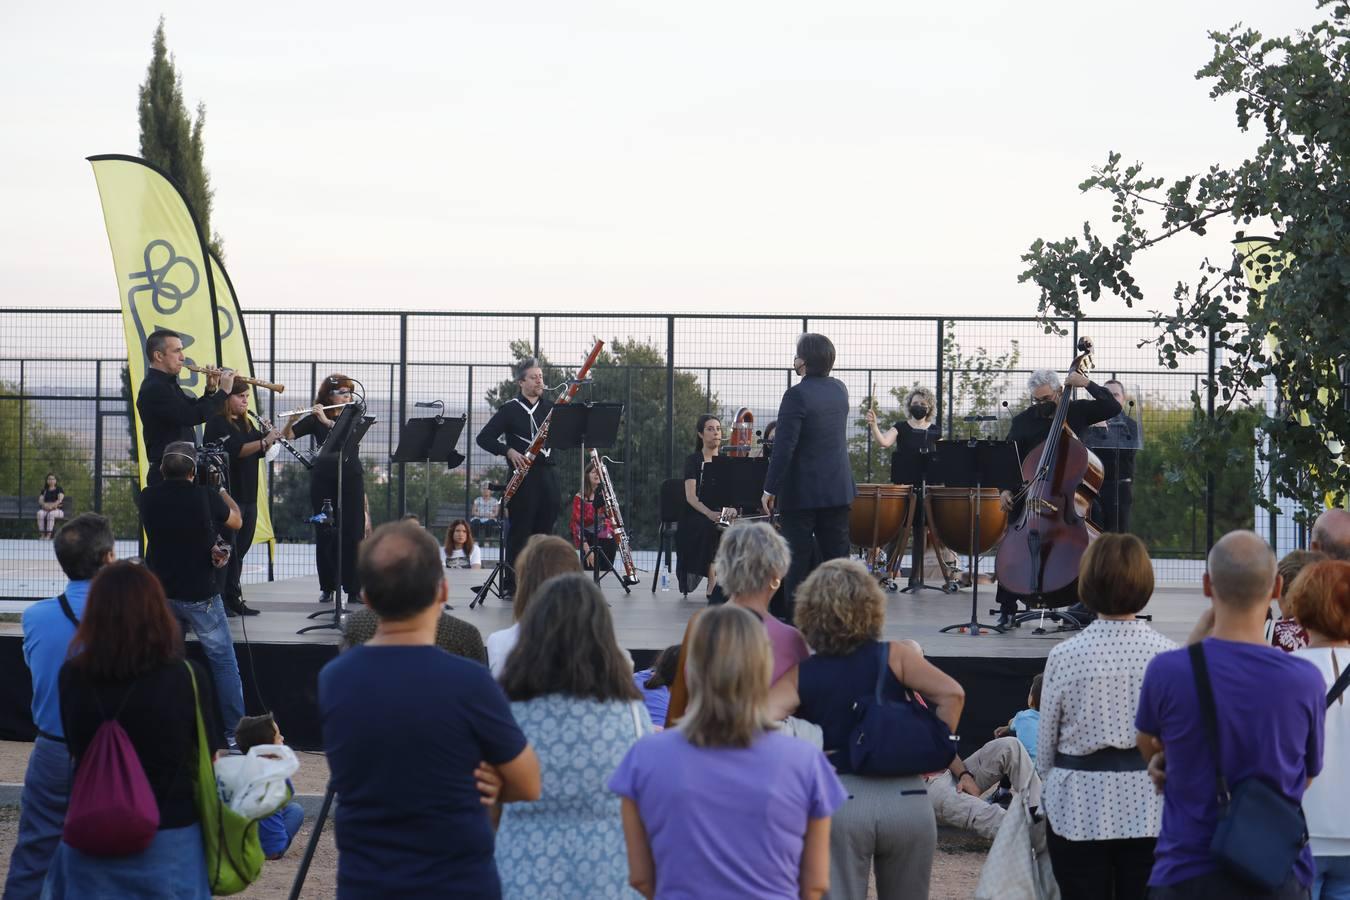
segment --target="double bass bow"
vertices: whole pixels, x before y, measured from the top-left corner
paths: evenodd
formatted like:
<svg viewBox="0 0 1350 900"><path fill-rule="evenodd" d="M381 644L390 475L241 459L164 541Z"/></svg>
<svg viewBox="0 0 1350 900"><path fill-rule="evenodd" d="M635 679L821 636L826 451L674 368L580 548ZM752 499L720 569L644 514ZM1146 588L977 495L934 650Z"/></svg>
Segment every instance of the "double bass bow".
<svg viewBox="0 0 1350 900"><path fill-rule="evenodd" d="M1081 558L1088 545L1101 532L1087 518L1093 502L1103 483L1104 471L1100 460L1088 449L1065 422L1075 389L1066 386L1058 400L1052 424L1045 441L1025 458L1022 464L1024 502L1020 514L1010 522L997 552L995 570L1000 586L1039 605L1061 606L1073 603L1078 598L1067 596L1045 602L1050 596L1072 586L1077 580ZM1091 366L1092 340L1080 337L1070 371L1085 374Z"/></svg>

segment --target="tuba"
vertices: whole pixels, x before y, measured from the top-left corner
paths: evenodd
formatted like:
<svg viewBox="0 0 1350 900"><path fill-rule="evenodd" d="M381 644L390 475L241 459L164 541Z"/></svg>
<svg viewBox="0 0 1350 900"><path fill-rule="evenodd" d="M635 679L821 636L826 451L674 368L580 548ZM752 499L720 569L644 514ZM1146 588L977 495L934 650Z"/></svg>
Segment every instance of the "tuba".
<svg viewBox="0 0 1350 900"><path fill-rule="evenodd" d="M753 412L749 408L743 407L738 410L731 428L731 433L728 447L722 451L726 455L736 457L748 457L753 447L755 437Z"/></svg>

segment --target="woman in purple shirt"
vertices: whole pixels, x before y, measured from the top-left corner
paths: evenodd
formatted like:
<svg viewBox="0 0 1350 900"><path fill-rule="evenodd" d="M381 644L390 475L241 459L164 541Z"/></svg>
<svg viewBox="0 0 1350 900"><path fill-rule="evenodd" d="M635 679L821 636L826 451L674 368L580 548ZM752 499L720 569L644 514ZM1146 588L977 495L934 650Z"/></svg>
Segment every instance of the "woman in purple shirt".
<svg viewBox="0 0 1350 900"><path fill-rule="evenodd" d="M702 613L688 644L688 671L692 703L678 727L644 738L632 747L608 783L621 798L631 885L648 898L821 898L829 888L829 819L846 798L843 788L823 754L807 742L772 730L767 705L772 656L763 625L751 612L728 604Z"/></svg>

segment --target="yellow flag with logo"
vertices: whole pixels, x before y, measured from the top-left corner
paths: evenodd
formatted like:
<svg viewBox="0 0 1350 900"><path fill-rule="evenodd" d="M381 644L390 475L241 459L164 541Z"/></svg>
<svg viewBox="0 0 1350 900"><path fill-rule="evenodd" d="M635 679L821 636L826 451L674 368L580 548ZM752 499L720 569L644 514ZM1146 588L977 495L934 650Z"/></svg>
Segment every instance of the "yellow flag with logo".
<svg viewBox="0 0 1350 900"><path fill-rule="evenodd" d="M113 259L128 353L129 382L135 395L149 365L144 350L146 338L158 328L170 329L181 336L188 365L225 366L251 376L252 366L243 320L223 269L211 256L183 192L161 170L141 158L122 155L89 156L99 192ZM266 478L259 479L259 514L254 543L273 539L267 500ZM148 469L139 411L131 403L139 482L144 487ZM191 393L201 394L206 376L183 369L179 384Z"/></svg>
<svg viewBox="0 0 1350 900"><path fill-rule="evenodd" d="M216 316L221 365L243 375L255 376L251 352L241 311L230 279L219 259L208 249L216 302ZM258 481L258 496L254 499L258 512L253 544L268 542L274 552L274 536L270 515L267 478L269 467L263 465L262 474ZM261 413L262 407L258 388L250 389L249 409Z"/></svg>

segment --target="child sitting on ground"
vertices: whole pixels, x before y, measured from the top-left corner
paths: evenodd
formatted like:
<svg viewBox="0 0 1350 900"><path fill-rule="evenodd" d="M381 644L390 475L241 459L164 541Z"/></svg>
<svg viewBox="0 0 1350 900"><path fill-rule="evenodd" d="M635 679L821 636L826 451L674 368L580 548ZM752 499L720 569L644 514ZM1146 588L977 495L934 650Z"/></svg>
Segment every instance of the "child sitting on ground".
<svg viewBox="0 0 1350 900"><path fill-rule="evenodd" d="M1038 674L1033 678L1027 700L1028 708L1020 711L1010 720L1009 724L995 729L995 737L1014 736L1024 745L1033 762L1036 760L1039 723L1039 707L1041 696L1043 674Z"/></svg>
<svg viewBox="0 0 1350 900"><path fill-rule="evenodd" d="M292 800L272 815L259 821L259 839L265 858L275 860L282 857L299 831L304 819L304 812L300 804ZM284 744L284 738L275 722L273 714L269 713L261 716L244 716L236 726L236 740L239 750L246 755L253 746ZM287 786L294 792L292 783L287 778Z"/></svg>

